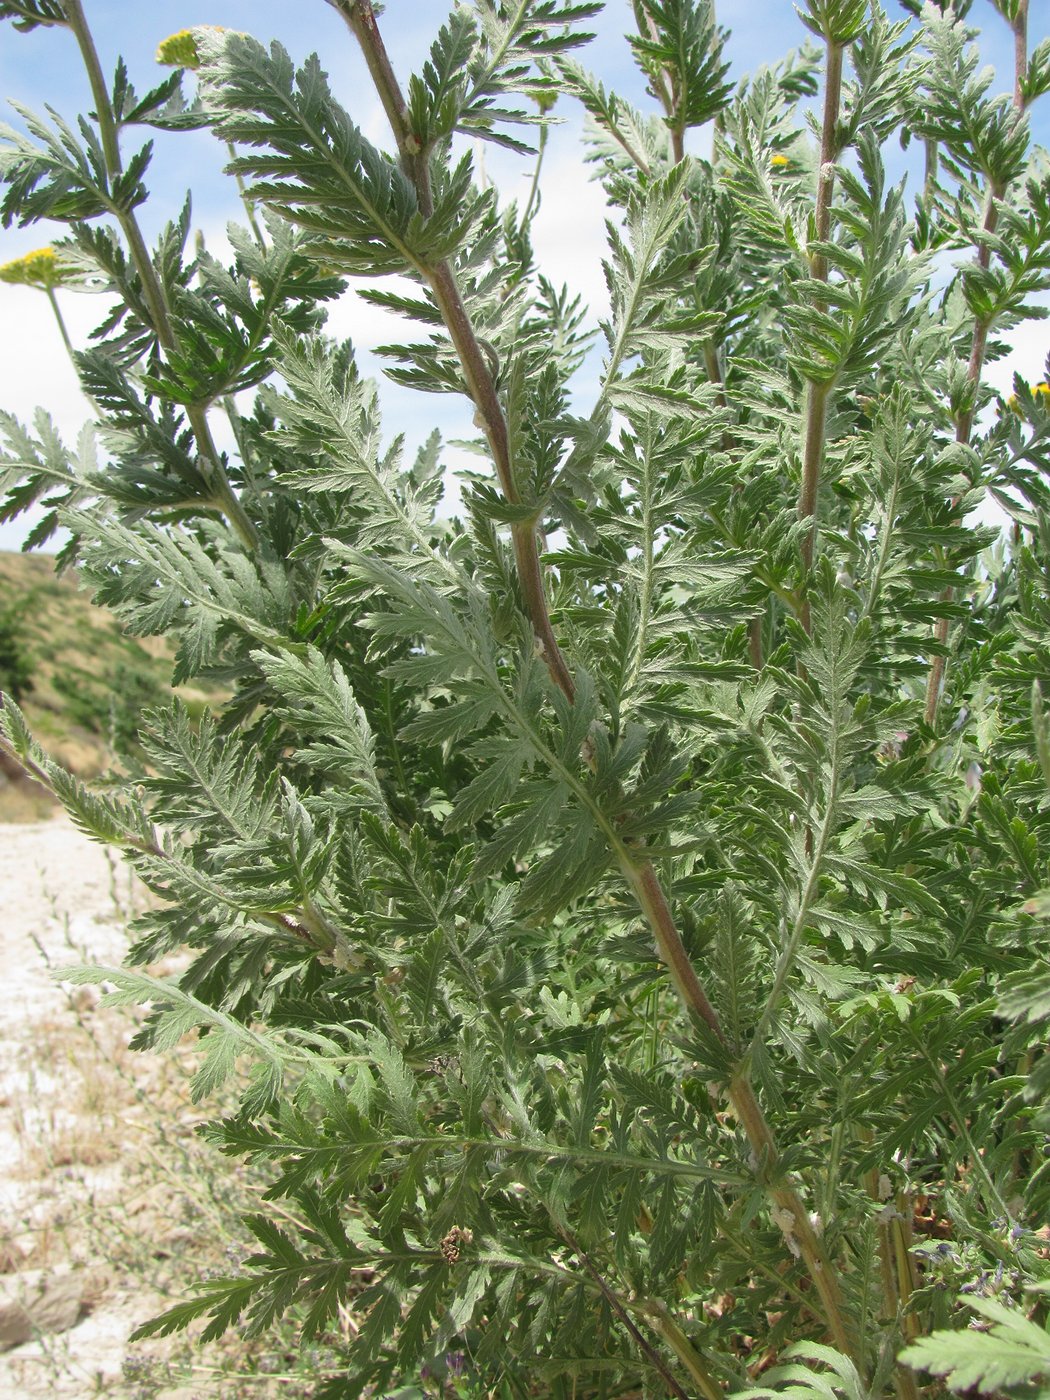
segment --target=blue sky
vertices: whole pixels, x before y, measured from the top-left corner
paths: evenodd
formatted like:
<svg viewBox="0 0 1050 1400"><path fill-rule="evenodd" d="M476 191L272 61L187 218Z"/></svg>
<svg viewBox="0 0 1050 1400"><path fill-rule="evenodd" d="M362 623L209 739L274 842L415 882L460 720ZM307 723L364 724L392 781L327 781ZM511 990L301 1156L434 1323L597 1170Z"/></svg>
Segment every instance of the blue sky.
<svg viewBox="0 0 1050 1400"><path fill-rule="evenodd" d="M387 144L385 123L351 35L337 13L322 0L86 0L85 7L104 65L109 71L122 53L140 93L163 76L153 60L157 43L169 33L200 23L213 23L280 40L297 60L317 50L341 101L370 138ZM540 263L554 280L569 282L599 314L605 297L600 267L604 210L601 194L580 163L579 116L565 108L566 123L553 132L545 172L546 197L534 230ZM0 285L0 407L26 420L38 402L48 408L64 432L73 436L88 414L43 297L32 290ZM208 133L156 134L154 160L147 181L152 193L140 216L149 235L175 215L192 185L194 218L212 249L221 253L225 223L242 215L231 183L221 172L225 150ZM91 105L74 39L63 29L39 29L23 35L4 22L0 26L0 94L38 111L48 102L69 120ZM721 0L718 20L732 31L727 50L734 78L779 58L807 36L790 0ZM645 108L650 103L622 35L631 21L627 0L609 0L593 26L597 38L578 57L610 86ZM389 0L381 23L396 68L404 78L420 64L448 8L444 0ZM389 421L419 441L436 425L448 436L472 435L465 406L445 396L420 396L383 382L382 395ZM405 324L363 305L351 291L331 314L332 332L353 337L367 372L380 372L371 347L397 337ZM999 87L1012 88L1012 36L988 0L976 0L969 19L982 28L981 56L995 67ZM527 160L490 147L485 150L486 170L508 197L524 193L531 170ZM999 366L993 382L1007 384L1011 367L1036 377L1050 336L1043 322L1019 338L1015 366ZM65 293L63 306L75 343L83 344L104 310L98 298ZM40 224L25 230L0 230L0 263L47 242L60 231ZM1050 0L1030 0L1032 44L1050 32ZM29 526L21 521L0 527L0 548L18 548ZM1038 141L1050 145L1050 100L1044 99L1033 124ZM892 15L903 13L893 0L886 0ZM9 109L1 116L17 125L19 120ZM584 402L592 386L581 384Z"/></svg>

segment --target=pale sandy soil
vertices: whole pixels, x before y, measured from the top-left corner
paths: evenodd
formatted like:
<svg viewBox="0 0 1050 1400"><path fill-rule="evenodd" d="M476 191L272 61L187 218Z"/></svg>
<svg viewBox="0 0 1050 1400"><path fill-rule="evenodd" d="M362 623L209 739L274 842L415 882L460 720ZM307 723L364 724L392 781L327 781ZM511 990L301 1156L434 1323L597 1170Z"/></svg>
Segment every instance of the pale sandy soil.
<svg viewBox="0 0 1050 1400"><path fill-rule="evenodd" d="M0 1298L18 1297L34 1279L80 1270L97 1303L72 1330L31 1341L0 1354L0 1400L140 1394L126 1386L126 1340L135 1325L160 1309L127 1270L112 1266L110 1241L100 1237L99 1224L117 1201L133 1227L137 1194L142 1195L141 1180L128 1180L125 1152L136 1128L136 1095L111 1077L126 1051L130 1022L96 1009L96 989L63 987L48 970L77 962L120 963L126 946L123 924L136 896L128 874L62 816L45 822L0 827L0 1160Z"/></svg>
<svg viewBox="0 0 1050 1400"><path fill-rule="evenodd" d="M0 1400L274 1400L308 1396L315 1376L289 1325L248 1344L234 1330L205 1348L184 1334L130 1344L133 1328L198 1290L205 1277L234 1271L252 1248L243 1218L259 1210L267 1179L224 1158L194 1130L200 1122L234 1105L192 1105L188 1083L200 1060L192 1040L160 1057L128 1048L137 1024L135 1010L100 1006L97 988L63 983L52 971L79 962L113 967L126 953L126 921L145 906L145 893L124 868L62 817L30 824L0 826L0 1220L0 1303L28 1300L36 1283L74 1274L88 1295L84 1316L68 1330L44 1334L0 1353ZM149 969L162 976L179 970L182 954Z"/></svg>

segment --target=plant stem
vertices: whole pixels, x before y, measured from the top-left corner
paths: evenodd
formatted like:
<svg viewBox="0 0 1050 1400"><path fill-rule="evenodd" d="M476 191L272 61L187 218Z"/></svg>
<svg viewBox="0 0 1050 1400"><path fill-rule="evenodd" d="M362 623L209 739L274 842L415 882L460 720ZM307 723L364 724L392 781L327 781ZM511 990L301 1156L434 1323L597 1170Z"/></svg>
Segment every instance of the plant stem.
<svg viewBox="0 0 1050 1400"><path fill-rule="evenodd" d="M709 382L717 387L717 403L721 409L728 410L728 402L724 387L724 379L717 347L711 339L704 341L703 350L705 368ZM748 646L749 658L754 669L759 672L764 665L763 646L763 615L759 614L748 621ZM722 434L722 451L729 453L736 445L733 437L728 431ZM735 490L743 489L738 485Z"/></svg>
<svg viewBox="0 0 1050 1400"><path fill-rule="evenodd" d="M970 391L968 399L956 417L956 441L964 446L969 444L991 322L979 317L974 324L966 376ZM976 262L981 271L988 270L991 258L991 249L988 238L995 233L998 224L999 203L1005 195L1005 186L993 184L989 190L982 229L986 237L979 241ZM931 728L935 725L945 676L947 658L944 650L939 650L932 659L927 681L924 709L924 721ZM946 648L950 632L950 619L942 616L936 624L934 636L939 648ZM954 591L949 587L941 595L941 602L950 602Z"/></svg>
<svg viewBox="0 0 1050 1400"><path fill-rule="evenodd" d="M845 45L828 39L826 59L824 105L823 109L820 163L815 213L816 235L818 241L827 242L830 230L830 215L835 173L834 163L839 154L836 130L841 100L841 90ZM827 281L827 260L819 252L812 260L813 276L819 280Z"/></svg>
<svg viewBox="0 0 1050 1400"><path fill-rule="evenodd" d="M81 0L63 0L67 19L79 46L90 83L108 175L111 181L123 171L118 128L94 40L86 20ZM258 545L257 532L231 486L211 435L204 405L193 405L186 408L201 460L213 490L212 506L222 512L247 549L254 552ZM172 326L164 292L133 211L113 205L112 210L126 239L131 257L141 281L153 328L161 347L168 352L178 350L178 342Z"/></svg>
<svg viewBox="0 0 1050 1400"><path fill-rule="evenodd" d="M468 393L476 407L476 420L489 443L500 487L509 505L522 504L514 472L509 432L491 364L480 345L453 270L446 259L420 269L428 282L461 363ZM394 133L403 168L415 186L420 212L426 217L433 213L428 154L410 128L409 114L379 30L370 0L332 0L358 41ZM511 535L520 586L539 650L555 683L571 702L576 694L574 684L557 642L548 611L537 533L537 521L533 518L512 522Z"/></svg>
<svg viewBox="0 0 1050 1400"><path fill-rule="evenodd" d="M807 384L804 417L803 467L798 506L798 519L810 522L810 528L802 541L803 595L800 617L807 634L812 629L809 602L805 592L815 553L817 530L817 499L824 459L827 411L832 384L811 382ZM815 228L817 241L823 243L829 239L832 198L838 147L836 130L840 105L845 45L828 39L826 45L825 86L819 171L816 197ZM819 250L811 256L811 275L817 281L826 282L828 278L827 257Z"/></svg>
<svg viewBox="0 0 1050 1400"><path fill-rule="evenodd" d="M778 1211L790 1214L791 1226L783 1231L790 1247L795 1248L805 1264L822 1303L824 1317L836 1346L847 1355L858 1355L847 1318L836 1274L812 1225L809 1214L795 1188L788 1181L776 1179L779 1156L773 1134L753 1088L746 1068L741 1068L729 1084L726 1094L747 1136L771 1202ZM725 1034L681 940L664 893L651 864L623 867L656 937L658 948L681 998L689 1010L725 1045Z"/></svg>
<svg viewBox="0 0 1050 1400"><path fill-rule="evenodd" d="M522 229L528 229L534 216L538 212L539 204L539 184L548 138L548 127L545 123L540 129L536 161L533 172L526 204L521 221Z"/></svg>
<svg viewBox="0 0 1050 1400"><path fill-rule="evenodd" d="M45 290L53 312L63 343L71 362L76 368L74 347L72 343L53 288L49 285Z"/></svg>
<svg viewBox="0 0 1050 1400"><path fill-rule="evenodd" d="M1029 0L1019 0L1017 12L1011 26L1014 34L1015 79L1014 96L1014 106L1020 112L1024 111L1026 103L1022 90L1022 85L1027 75L1028 63L1028 12Z"/></svg>
<svg viewBox="0 0 1050 1400"><path fill-rule="evenodd" d="M567 1245L578 1257L611 1309L650 1362L660 1374L672 1395L678 1400L690 1400L689 1396L676 1379L661 1355L642 1333L631 1317L623 1301L603 1276L587 1253L568 1231L554 1223L552 1216L552 1221ZM710 1400L721 1400L721 1391L717 1386Z"/></svg>
<svg viewBox="0 0 1050 1400"><path fill-rule="evenodd" d="M724 1391L707 1369L686 1335L671 1316L665 1304L660 1300L652 1300L643 1306L643 1310L651 1319L655 1328L674 1353L696 1383L705 1400L724 1400Z"/></svg>
<svg viewBox="0 0 1050 1400"><path fill-rule="evenodd" d="M724 1044L725 1039L720 1022L683 944L662 886L650 861L635 864L628 858L621 862L623 873L631 885L637 900L653 931L661 957L667 967L674 985L682 1001L689 1010L707 1025L710 1031Z"/></svg>
<svg viewBox="0 0 1050 1400"><path fill-rule="evenodd" d="M677 165L684 159L684 127L678 116L679 99L676 93L673 74L669 71L649 73L653 92L663 107L667 116L671 138L673 163ZM640 30L644 27L652 41L659 42L659 31L656 23L643 0L635 0L634 7L636 22Z"/></svg>
<svg viewBox="0 0 1050 1400"><path fill-rule="evenodd" d="M729 1084L728 1097L757 1158L759 1175L777 1212L777 1222L792 1253L803 1260L823 1305L823 1315L835 1345L844 1354L860 1362L859 1350L847 1317L836 1273L798 1193L788 1179L778 1178L779 1155L774 1138L747 1072L744 1068Z"/></svg>
<svg viewBox="0 0 1050 1400"><path fill-rule="evenodd" d="M924 208L929 212L932 206L939 168L939 143L935 137L928 137L925 141L925 167L923 193L922 199Z"/></svg>
<svg viewBox="0 0 1050 1400"><path fill-rule="evenodd" d="M882 1294L882 1321L899 1326L906 1341L914 1340L920 1330L919 1320L909 1308L912 1291L912 1275L903 1218L893 1217L876 1221ZM907 1367L895 1367L895 1382L899 1400L918 1400L919 1391L914 1372ZM876 1166L866 1174L865 1185L871 1200L882 1205L879 1189L880 1172ZM874 1139L871 1130L863 1129L863 1141L869 1143Z"/></svg>
<svg viewBox="0 0 1050 1400"><path fill-rule="evenodd" d="M970 401L956 419L956 441L968 446L970 437L987 342L992 323L979 318L975 323L967 374L972 390ZM1019 0L1017 12L1011 24L1014 40L1015 83L1014 88L1014 108L1021 115L1026 105L1022 89L1028 66L1028 0ZM935 725L946 671L946 656L942 650L933 656L927 682L924 709L924 722L931 728ZM998 204L1005 197L1006 185L1000 182L990 181L983 230L986 235L994 234L998 221ZM950 632L950 620L942 616L936 626L934 636L939 648L946 648ZM983 271L988 269L991 257L990 245L986 237L979 242L976 262ZM942 593L942 601L949 602L954 594L951 588Z"/></svg>
<svg viewBox="0 0 1050 1400"><path fill-rule="evenodd" d="M256 216L256 205L248 196L245 183L239 172L235 172L234 176L240 198L252 233L260 247L265 247L265 238ZM236 160L236 150L232 142L227 142L227 150L231 160Z"/></svg>
<svg viewBox="0 0 1050 1400"><path fill-rule="evenodd" d="M804 442L802 475L798 507L799 520L810 521L810 527L802 542L802 558L805 577L807 581L812 567L816 544L817 526L816 512L818 491L824 458L827 410L831 384L818 384L811 382L806 385L804 416ZM804 592L801 606L800 621L808 634L811 630L811 620L808 596Z"/></svg>
<svg viewBox="0 0 1050 1400"><path fill-rule="evenodd" d="M775 1209L789 1214L792 1223L788 1238L795 1241L823 1304L826 1321L835 1345L848 1354L856 1355L836 1277L794 1186L773 1179L779 1158L772 1132L744 1069L734 1077L728 1088L729 1099L748 1137ZM491 367L479 344L453 272L447 260L421 270L427 278L460 359L469 392L490 445L501 488L509 504L522 503L513 472L508 430ZM683 1003L724 1045L726 1036L680 937L664 890L644 849L628 850L614 835L613 843L623 871L654 934L658 948ZM332 0L360 44L395 135L404 169L415 184L421 212L432 211L427 154L409 128L407 109L382 40L370 0ZM576 692L556 642L548 615L534 521L515 522L512 531L518 573L537 640L554 681L571 702Z"/></svg>

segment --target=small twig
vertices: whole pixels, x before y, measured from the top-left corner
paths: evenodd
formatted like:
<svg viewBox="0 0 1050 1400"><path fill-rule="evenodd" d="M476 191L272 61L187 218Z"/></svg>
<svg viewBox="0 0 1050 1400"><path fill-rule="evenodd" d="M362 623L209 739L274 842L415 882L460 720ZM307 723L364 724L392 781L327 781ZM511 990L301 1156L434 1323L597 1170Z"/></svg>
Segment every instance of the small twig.
<svg viewBox="0 0 1050 1400"><path fill-rule="evenodd" d="M539 208L539 185L546 148L548 141L548 127L545 122L541 127L538 142L537 157L533 172L526 204L521 220L521 227L527 230Z"/></svg>
<svg viewBox="0 0 1050 1400"><path fill-rule="evenodd" d="M262 248L266 246L264 234L257 220L255 203L250 198L243 178L239 172L235 171L234 176L238 191L249 225L258 245ZM236 160L237 154L233 142L227 142L227 149L231 162Z"/></svg>
<svg viewBox="0 0 1050 1400"><path fill-rule="evenodd" d="M69 357L75 368L75 351L57 300L53 286L46 286L45 291L50 304L65 348Z"/></svg>

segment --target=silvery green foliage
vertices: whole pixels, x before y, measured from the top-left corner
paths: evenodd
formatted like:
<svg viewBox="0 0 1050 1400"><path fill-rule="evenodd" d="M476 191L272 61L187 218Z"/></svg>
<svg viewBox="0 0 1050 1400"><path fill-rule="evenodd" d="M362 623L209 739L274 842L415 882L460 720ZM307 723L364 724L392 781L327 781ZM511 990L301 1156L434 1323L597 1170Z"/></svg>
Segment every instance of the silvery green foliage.
<svg viewBox="0 0 1050 1400"><path fill-rule="evenodd" d="M1048 85L1038 49L1015 101L992 93L958 5L927 5L908 23L852 0L810 0L797 53L730 90L719 31L704 0L637 0L631 45L653 102L641 112L587 70L582 47L596 4L479 0L456 7L405 94L398 151L369 142L319 66L240 34L196 30L198 103L186 108L174 79L138 101L118 65L106 121L25 115L0 148L4 222L64 221L67 251L110 291L111 309L76 362L98 420L72 447L41 412L31 427L3 416L3 519L44 502L38 545L61 523L73 533L63 555L130 632L170 639L177 680L209 679L230 698L199 724L177 703L148 720L143 769L93 792L51 762L5 699L2 740L94 837L120 848L159 900L136 924L129 969L105 972L119 1000L151 1004L137 1043L160 1048L199 1028L202 1097L236 1074L241 1108L206 1129L225 1152L261 1166L273 1180L248 1263L139 1331L264 1329L286 1312L322 1339L345 1303L361 1325L323 1394L382 1393L465 1352L482 1394L703 1395L746 1389L756 1361L777 1359L762 1394L882 1395L904 1340L940 1327L907 1361L1007 1389L1043 1373L1024 1314L971 1296L1046 1273L1040 1226L1050 1199L1044 1120L1050 844L1046 724L1031 689L1050 672L1050 392L1024 380L1004 404L980 374L1050 288L1050 182L1029 141L1026 108ZM581 406L573 382L594 338L583 307L535 266L526 212L481 186L460 136L498 141L525 155L555 96L588 112L587 155L610 203L598 400ZM435 434L414 457L382 422L382 390L359 376L352 346L325 338L324 307L354 279L397 273L416 284L408 294L370 281L362 294L413 323L387 370L402 385L474 397L498 469L466 480L460 518L444 513L442 445ZM144 261L134 242L151 147L114 166L112 136L149 125L210 124L265 224L231 232L232 267L191 245L188 207ZM711 1018L683 1011L658 952L679 946L711 998ZM942 1338L959 1288L995 1326L952 1361ZM522 569L544 537L542 589L572 686L559 682ZM16 28L65 27L72 5L0 3ZM886 165L898 138L926 156L918 188ZM186 944L194 960L168 983L139 970ZM714 120L713 154L675 160L687 131ZM207 412L229 416L237 450L209 447ZM972 515L990 496L1009 514L1008 538ZM815 1284L814 1249L837 1279L837 1306ZM932 658L944 655L944 693L927 694ZM841 93L826 101L835 53L844 59Z"/></svg>

